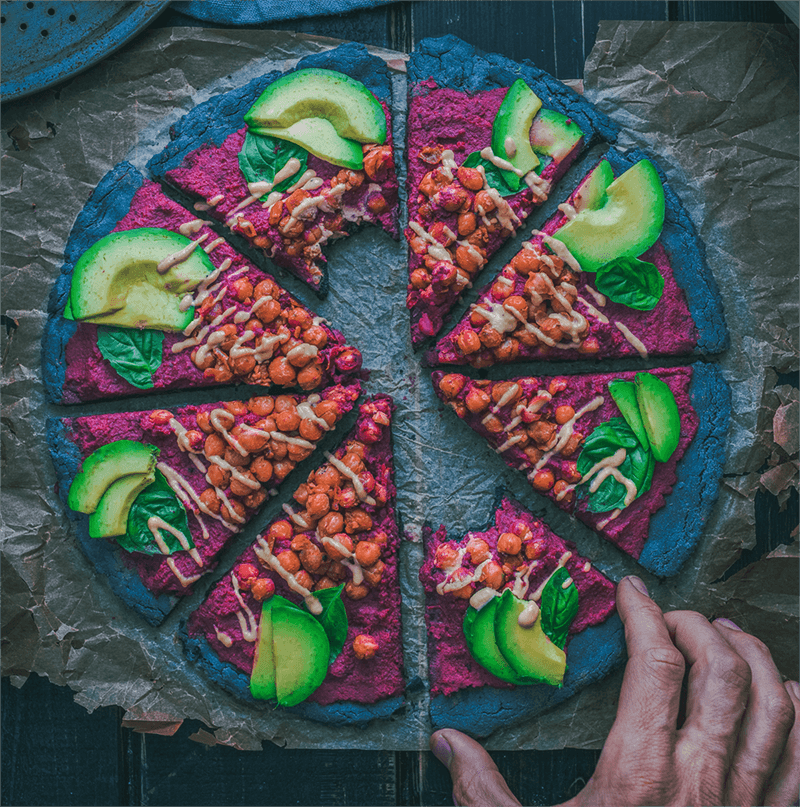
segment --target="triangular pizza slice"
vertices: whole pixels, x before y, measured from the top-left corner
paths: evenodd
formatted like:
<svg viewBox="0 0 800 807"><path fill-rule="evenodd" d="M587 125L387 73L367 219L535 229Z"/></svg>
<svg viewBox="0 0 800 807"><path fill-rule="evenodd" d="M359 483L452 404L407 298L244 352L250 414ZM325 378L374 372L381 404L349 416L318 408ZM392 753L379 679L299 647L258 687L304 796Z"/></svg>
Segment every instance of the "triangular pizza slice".
<svg viewBox="0 0 800 807"><path fill-rule="evenodd" d="M423 532L426 559L418 575L425 589L432 721L435 727L453 727L479 737L507 724L511 713L514 720L526 719L562 701L589 684L599 680L625 659L622 624L615 614L615 585L589 561L517 502L502 494L487 526L449 539L444 526L435 531L427 526Z"/></svg>
<svg viewBox="0 0 800 807"><path fill-rule="evenodd" d="M194 202L195 208L218 220L260 252L325 295L328 285L323 249L328 242L348 235L353 226L371 222L397 238L398 188L393 156L391 71L383 60L369 54L365 46L352 43L301 59L293 71L271 73L198 105L171 129L171 145L150 160L147 167L155 177L172 185Z"/></svg>
<svg viewBox="0 0 800 807"><path fill-rule="evenodd" d="M416 345L439 332L449 311L496 250L516 232L535 207L543 203L578 154L599 139L615 140L616 126L574 91L530 63L519 64L496 54L484 54L452 36L422 41L411 56L408 68L409 94L408 135L408 226L405 232L410 245L409 279L407 305L411 313L412 342Z"/></svg>
<svg viewBox="0 0 800 807"><path fill-rule="evenodd" d="M320 439L353 407L361 388L357 381L349 386L336 385L309 395L263 395L245 400L134 412L53 419L48 423L48 441L58 478L58 492L77 524L78 540L84 552L108 578L112 589L129 605L154 624L158 624L198 579L212 570L223 547L253 516L299 462L311 455Z"/></svg>
<svg viewBox="0 0 800 807"><path fill-rule="evenodd" d="M718 367L700 363L693 366L655 369L648 371L549 377L524 377L503 381L475 380L459 374L433 373L435 392L513 468L525 473L532 487L660 576L674 575L695 547L715 501L724 460L724 443L730 417L730 392Z"/></svg>
<svg viewBox="0 0 800 807"><path fill-rule="evenodd" d="M188 620L185 637L187 652L214 680L250 704L291 706L308 718L335 723L363 723L375 717L387 716L401 706L403 690L400 599L397 563L398 529L395 518L391 431L392 401L380 394L362 404L354 431L294 492L293 499L233 565Z"/></svg>
<svg viewBox="0 0 800 807"><path fill-rule="evenodd" d="M145 391L244 383L309 391L346 379L361 368L361 352L346 343L343 335L292 296L269 275L261 271L214 232L204 220L166 197L157 184L144 179L132 165L122 162L102 180L76 222L66 248L66 261L50 299L50 314L43 343L43 364L46 388L54 402L69 403L137 394Z"/></svg>
<svg viewBox="0 0 800 807"><path fill-rule="evenodd" d="M513 361L677 355L720 352L728 342L719 294L692 223L683 207L652 162L640 152L622 153L611 151L591 169L554 216L544 224L480 294L457 326L432 349L427 359L434 364L468 364L480 368Z"/></svg>

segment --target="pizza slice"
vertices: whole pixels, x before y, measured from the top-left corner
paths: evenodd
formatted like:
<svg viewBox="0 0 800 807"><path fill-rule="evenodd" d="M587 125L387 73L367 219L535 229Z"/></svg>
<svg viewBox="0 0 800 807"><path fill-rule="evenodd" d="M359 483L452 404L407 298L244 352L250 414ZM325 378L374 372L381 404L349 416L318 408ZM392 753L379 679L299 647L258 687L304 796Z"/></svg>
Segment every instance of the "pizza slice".
<svg viewBox="0 0 800 807"><path fill-rule="evenodd" d="M423 535L426 559L418 575L425 589L432 722L435 728L448 726L482 737L514 720L525 719L559 703L587 685L601 679L625 659L623 628L615 612L615 585L576 551L575 545L561 538L511 498L502 496L487 527L450 540L443 525L435 532L427 526Z"/></svg>
<svg viewBox="0 0 800 807"><path fill-rule="evenodd" d="M295 491L292 500L218 582L202 605L189 617L185 635L186 651L212 679L250 704L287 706L312 719L336 723L362 723L379 716L387 717L401 706L403 686L399 588L397 564L398 530L395 518L391 434L392 401L380 394L362 404L353 433Z"/></svg>
<svg viewBox="0 0 800 807"><path fill-rule="evenodd" d="M544 224L480 294L458 324L427 356L434 364L468 364L480 368L511 361L677 355L720 352L728 345L720 296L690 218L653 163L641 152L622 153L611 150L583 179L555 215Z"/></svg>
<svg viewBox="0 0 800 807"><path fill-rule="evenodd" d="M361 369L361 352L346 343L343 335L286 292L273 278L256 267L220 237L203 220L166 197L157 184L146 180L131 164L121 163L102 180L75 224L66 249L66 261L50 299L49 317L43 342L44 381L51 399L60 404L139 394L144 391L211 386L240 382L268 387L298 388L308 392L344 380Z"/></svg>
<svg viewBox="0 0 800 807"><path fill-rule="evenodd" d="M394 164L391 118L392 91L391 72L384 61L369 54L365 46L352 43L301 59L294 71L274 72L198 105L171 129L172 143L148 162L148 170L193 201L195 208L218 220L261 253L292 273L324 295L328 287L323 250L328 242L347 236L353 226L371 222L398 238L398 186Z"/></svg>
<svg viewBox="0 0 800 807"><path fill-rule="evenodd" d="M409 60L408 171L409 222L405 233L410 245L409 279L407 305L411 312L412 341L416 345L439 332L449 311L498 248L517 231L534 208L541 204L580 152L601 138L614 141L617 131L613 123L571 89L531 64L519 64L496 54L484 54L452 36L422 41Z"/></svg>
<svg viewBox="0 0 800 807"><path fill-rule="evenodd" d="M730 417L730 392L718 367L700 363L693 366L655 369L648 371L549 377L523 377L505 381L475 380L459 374L433 373L433 381L437 394L513 468L525 473L533 489L543 495L660 576L674 575L697 544L716 498L724 461L724 443Z"/></svg>
<svg viewBox="0 0 800 807"><path fill-rule="evenodd" d="M212 570L223 547L256 513L298 463L312 454L319 440L352 408L360 392L360 384L336 385L309 395L263 395L245 400L114 414L50 419L47 439L58 476L58 492L76 526L81 549L108 578L113 591L152 624L159 624L181 597L191 593L193 583Z"/></svg>

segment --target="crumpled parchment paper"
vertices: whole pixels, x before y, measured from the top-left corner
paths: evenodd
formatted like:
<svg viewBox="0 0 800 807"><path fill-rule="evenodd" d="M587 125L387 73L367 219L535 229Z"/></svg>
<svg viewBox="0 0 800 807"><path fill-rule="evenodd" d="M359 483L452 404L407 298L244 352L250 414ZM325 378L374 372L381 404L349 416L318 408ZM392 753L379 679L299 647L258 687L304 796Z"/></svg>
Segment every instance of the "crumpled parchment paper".
<svg viewBox="0 0 800 807"><path fill-rule="evenodd" d="M797 588L797 541L720 583L716 582L754 538L753 498L759 486L781 495L797 478L797 394L775 385L776 374L797 367L797 76L790 57L795 46L784 29L749 24L603 23L584 75L587 96L626 127L625 141L652 151L688 207L708 247L709 261L723 293L733 346L720 360L733 389L735 414L720 500L699 550L675 581L663 583L641 571L635 562L535 498L503 462L440 406L410 344L405 299L405 247L368 228L330 249L331 293L322 303L297 283L285 285L361 348L372 375L365 391L393 394L397 405L394 433L398 507L410 536L417 536L425 520L462 532L486 523L497 484L505 484L613 578L639 572L662 607L693 607L709 615L726 615L785 651L777 658L783 672L796 676L797 601L787 595ZM173 734L185 718L202 721L208 728L192 735L200 742L256 749L266 739L296 747L414 749L427 748L426 696L413 687L405 714L363 730L306 723L280 711L253 712L216 688L185 662L175 634L180 619L201 601L204 585L157 629L146 625L117 601L79 551L53 488L54 475L43 437L45 416L79 414L44 402L38 356L47 296L60 267L68 232L94 186L121 159L140 167L167 143L168 126L204 99L333 43L328 40L276 32L241 30L166 29L150 32L100 65L57 88L4 108L2 181L4 282L3 359L3 672L20 686L31 670L71 689L88 710L114 703L126 709L124 725L139 731ZM543 716L492 736L489 748L600 747L613 719L620 673ZM412 540L401 551L406 679L426 678L426 640L417 575L423 548ZM80 414L157 407L158 395L140 399L81 406ZM226 555L232 561L269 517L265 512ZM403 54L377 52L398 69L395 92L404 97ZM170 404L216 399L214 391L171 395ZM762 583L779 577L780 587Z"/></svg>

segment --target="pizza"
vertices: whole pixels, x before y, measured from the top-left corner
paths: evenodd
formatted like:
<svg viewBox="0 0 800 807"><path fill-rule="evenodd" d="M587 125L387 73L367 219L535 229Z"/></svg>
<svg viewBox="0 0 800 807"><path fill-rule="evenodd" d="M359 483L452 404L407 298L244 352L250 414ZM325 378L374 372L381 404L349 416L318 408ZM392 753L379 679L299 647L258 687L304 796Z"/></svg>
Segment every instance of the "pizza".
<svg viewBox="0 0 800 807"><path fill-rule="evenodd" d="M729 343L719 294L690 219L652 160L640 152L611 151L593 166L558 210L529 240L481 292L454 329L429 352L428 361L433 364L468 364L480 368L513 361L599 359L718 353Z"/></svg>
<svg viewBox="0 0 800 807"><path fill-rule="evenodd" d="M405 232L410 248L407 305L411 314L412 341L415 346L439 332L449 311L491 257L518 230L534 208L542 204L578 154L601 139L614 141L617 131L614 125L579 95L531 64L519 64L495 55L484 55L452 36L422 41L409 60L408 165L408 225Z"/></svg>
<svg viewBox="0 0 800 807"><path fill-rule="evenodd" d="M365 47L351 43L301 60L294 70L282 74L274 72L197 106L173 127L171 144L147 163L150 174L181 192L199 210L218 221L262 255L290 271L321 294L327 294L328 284L323 249L330 241L347 236L353 227L369 222L398 237L398 185L394 165L391 113L391 73L383 60L370 55Z"/></svg>
<svg viewBox="0 0 800 807"><path fill-rule="evenodd" d="M601 679L625 660L622 624L615 614L615 585L578 552L574 544L563 540L519 503L502 494L487 526L454 538L448 538L445 527L424 530L425 561L418 575L425 589L432 722L435 728L450 727L483 737L512 721L528 718L566 699L582 688Z"/></svg>
<svg viewBox="0 0 800 807"><path fill-rule="evenodd" d="M346 343L344 336L292 296L272 277L235 250L203 220L168 198L157 183L146 180L132 165L123 162L110 172L97 187L74 227L68 243L64 267L51 297L43 351L45 384L53 402L73 403L152 391L240 383L311 391L348 379L361 369L361 352ZM158 267L171 261L173 265L161 272ZM139 261L132 270L130 255Z"/></svg>
<svg viewBox="0 0 800 807"><path fill-rule="evenodd" d="M361 404L353 432L294 490L293 499L237 560L188 620L184 638L190 657L214 680L251 705L279 705L313 718L323 714L327 722L363 723L380 716L387 717L403 705L403 688L399 582L397 564L398 530L396 521L391 440L392 400L379 394Z"/></svg>
<svg viewBox="0 0 800 807"><path fill-rule="evenodd" d="M353 406L361 391L359 382L347 386L334 385L312 395L263 395L243 400L114 414L51 419L48 428L49 447L58 474L59 494L74 521L82 550L123 600L152 624L159 624L181 598L193 592L193 584L215 568L219 553L261 508L295 466L312 454L318 442Z"/></svg>
<svg viewBox="0 0 800 807"><path fill-rule="evenodd" d="M697 544L717 495L717 486L722 470L730 404L729 392L718 367L697 363L692 366L612 373L546 377L532 376L503 381L478 380L456 373L433 372L433 382L438 396L497 452L507 465L524 473L533 489L639 561L648 570L660 576L674 575Z"/></svg>

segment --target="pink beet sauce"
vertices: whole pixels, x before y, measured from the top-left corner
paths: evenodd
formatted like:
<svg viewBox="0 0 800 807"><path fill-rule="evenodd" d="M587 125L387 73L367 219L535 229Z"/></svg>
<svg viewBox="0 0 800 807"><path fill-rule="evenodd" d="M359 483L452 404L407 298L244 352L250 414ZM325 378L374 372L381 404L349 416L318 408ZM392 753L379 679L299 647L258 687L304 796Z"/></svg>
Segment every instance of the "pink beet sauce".
<svg viewBox="0 0 800 807"><path fill-rule="evenodd" d="M510 689L514 686L495 677L473 659L467 648L462 629L464 615L469 605L468 600L436 593L436 585L444 579L445 573L433 564L437 546L447 541L446 528L440 527L435 533L428 529L424 535L427 558L418 575L427 592L426 619L429 633L431 693L449 695L463 688L487 686ZM579 609L570 629L570 635L575 635L589 626L603 622L615 609L615 585L575 552L575 545L562 539L515 502L504 499L494 517L494 524L487 531L472 531L457 543L460 547L472 537L479 538L488 544L497 559L497 539L502 533L512 531L516 522L522 521L529 526L534 539L542 543L546 549L539 559L539 565L531 576L529 591L534 591L553 571L566 551L574 553L566 562L566 566L579 592ZM569 664L569 642L566 649ZM471 569L466 559L463 565Z"/></svg>
<svg viewBox="0 0 800 807"><path fill-rule="evenodd" d="M392 458L389 426L384 426L379 441L368 443L364 459L367 469L386 486L389 494L387 504L381 507L361 506L372 516L373 528L356 536L362 540L383 531L389 538L381 556L385 570L380 582L361 600L352 600L343 593L342 597L348 617L348 633L343 650L331 667L325 680L309 699L322 705L340 701L371 703L398 694L403 688L399 589L397 563L398 532L393 513L395 488L392 479ZM250 563L275 582L275 592L300 605L302 600L277 573L265 569L254 550L255 544L238 558L231 573L222 578L203 605L189 617L188 628L190 635L203 635L221 660L231 664L249 676L253 665L255 642L244 640L241 619L246 616L234 593L232 578L240 564ZM368 634L378 641L379 650L371 659L357 659L353 649L353 639L360 634ZM249 590L240 589L240 595L258 623L262 606ZM392 405L388 398L378 397L377 404L387 415ZM291 541L278 539L273 550L274 554L289 548ZM361 425L368 416L362 411L359 422L345 445L358 436ZM340 458L347 452L340 448L335 455Z"/></svg>

